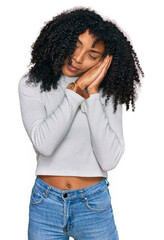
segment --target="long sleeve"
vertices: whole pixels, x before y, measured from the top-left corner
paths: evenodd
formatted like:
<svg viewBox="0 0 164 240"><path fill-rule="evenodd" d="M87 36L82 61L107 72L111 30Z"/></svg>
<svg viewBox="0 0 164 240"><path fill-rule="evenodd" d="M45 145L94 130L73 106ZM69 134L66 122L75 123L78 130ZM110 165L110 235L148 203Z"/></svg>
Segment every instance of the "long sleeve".
<svg viewBox="0 0 164 240"><path fill-rule="evenodd" d="M46 110L39 91L40 88L36 87L27 86L25 82L25 77L20 79L18 87L19 96L21 112L23 123L27 133L35 149L40 153L45 156L51 156L51 155L61 142L68 132L73 121L79 106L84 99L83 97L74 92L69 89L65 89L64 96L59 106L48 116L46 114Z"/></svg>
<svg viewBox="0 0 164 240"><path fill-rule="evenodd" d="M113 113L113 107L112 98L109 99L106 106L101 103L100 99L100 93L91 94L89 98L86 101L86 111L89 127L90 129L92 146L95 156L101 167L105 171L111 170L116 167L121 157L124 152L124 146L125 148L124 142L122 126L122 106L123 105L119 104L115 113Z"/></svg>

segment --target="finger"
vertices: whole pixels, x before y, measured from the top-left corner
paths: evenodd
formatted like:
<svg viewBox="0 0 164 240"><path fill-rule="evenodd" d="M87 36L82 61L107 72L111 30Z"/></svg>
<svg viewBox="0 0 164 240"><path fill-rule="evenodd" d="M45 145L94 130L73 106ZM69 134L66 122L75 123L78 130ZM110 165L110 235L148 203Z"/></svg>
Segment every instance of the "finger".
<svg viewBox="0 0 164 240"><path fill-rule="evenodd" d="M95 66L95 68L96 68L100 67L100 71L103 67L104 69L104 67L108 61L109 60L109 56L107 55L104 59L99 61Z"/></svg>
<svg viewBox="0 0 164 240"><path fill-rule="evenodd" d="M108 67L109 66L111 61L110 62L111 58L108 54L104 59L100 66L100 71L104 68Z"/></svg>
<svg viewBox="0 0 164 240"><path fill-rule="evenodd" d="M102 72L104 75L105 76L110 66L111 62L110 62L106 63L106 64L102 70Z"/></svg>
<svg viewBox="0 0 164 240"><path fill-rule="evenodd" d="M113 57L114 56L108 56L107 63L106 61L105 68L108 69L111 64Z"/></svg>
<svg viewBox="0 0 164 240"><path fill-rule="evenodd" d="M104 57L106 58L101 58L99 62L95 64L94 68L95 67L97 67L101 65L101 64L105 64L106 61L108 61L109 55L108 55L106 56Z"/></svg>
<svg viewBox="0 0 164 240"><path fill-rule="evenodd" d="M106 60L105 64L101 70L101 73L99 74L103 74L105 76L109 68L109 67L111 64L113 57L114 56L108 56L107 61Z"/></svg>
<svg viewBox="0 0 164 240"><path fill-rule="evenodd" d="M105 67L106 63L111 62L113 56L108 55L103 59L102 64L103 65L104 65Z"/></svg>

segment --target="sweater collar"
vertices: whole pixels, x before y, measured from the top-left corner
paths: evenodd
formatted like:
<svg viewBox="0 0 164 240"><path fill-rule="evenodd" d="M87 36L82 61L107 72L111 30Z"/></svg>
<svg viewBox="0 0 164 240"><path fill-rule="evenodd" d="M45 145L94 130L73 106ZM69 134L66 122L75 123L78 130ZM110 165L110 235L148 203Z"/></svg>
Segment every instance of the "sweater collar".
<svg viewBox="0 0 164 240"><path fill-rule="evenodd" d="M63 83L66 87L69 83L74 82L79 78L77 77L69 77L65 75L62 73L59 80L62 85Z"/></svg>

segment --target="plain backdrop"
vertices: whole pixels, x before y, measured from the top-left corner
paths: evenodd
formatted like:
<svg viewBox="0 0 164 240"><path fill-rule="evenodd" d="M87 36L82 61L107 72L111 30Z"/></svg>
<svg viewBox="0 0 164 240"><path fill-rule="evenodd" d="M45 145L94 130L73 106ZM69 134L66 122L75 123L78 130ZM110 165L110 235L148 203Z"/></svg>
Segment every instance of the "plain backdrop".
<svg viewBox="0 0 164 240"><path fill-rule="evenodd" d="M136 1L126 0L104 1L86 0L82 1L76 0L62 1L49 0L7 1L1 2L0 11L0 44L1 72L0 85L1 89L0 100L1 123L0 126L1 145L0 158L0 188L1 192L0 203L0 215L1 225L0 238L6 240L12 239L23 240L27 239L28 212L29 200L33 184L35 179L36 157L34 150L25 130L21 118L18 94L18 83L22 75L27 71L30 60L30 52L32 43L34 42L45 22L50 20L54 16L65 10L75 7L89 7L95 10L105 18L115 21L124 31L129 37L137 54L142 68L145 74L136 104L136 108L135 112L125 110L125 105L123 111L123 123L125 143L125 152L117 167L108 173L109 188L111 192L114 215L120 238L120 240L145 240L164 239L163 225L164 221L164 156L163 152L164 146L164 126L163 102L164 80L163 75L164 53L163 49L164 40L162 19L163 12L162 1L148 1L140 0Z"/></svg>

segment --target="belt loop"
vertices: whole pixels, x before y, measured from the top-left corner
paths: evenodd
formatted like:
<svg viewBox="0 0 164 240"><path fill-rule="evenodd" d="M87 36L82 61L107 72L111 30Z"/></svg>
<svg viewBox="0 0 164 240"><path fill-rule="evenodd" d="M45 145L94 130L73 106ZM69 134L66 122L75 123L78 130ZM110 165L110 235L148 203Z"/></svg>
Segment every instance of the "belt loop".
<svg viewBox="0 0 164 240"><path fill-rule="evenodd" d="M45 197L48 197L49 193L49 192L51 188L52 187L48 186L47 187L45 194Z"/></svg>
<svg viewBox="0 0 164 240"><path fill-rule="evenodd" d="M85 202L86 199L83 193L84 191L85 190L81 189L77 191L80 193L80 198L82 202Z"/></svg>
<svg viewBox="0 0 164 240"><path fill-rule="evenodd" d="M82 188L77 191L81 193L84 191L84 190Z"/></svg>
<svg viewBox="0 0 164 240"><path fill-rule="evenodd" d="M106 177L105 180L108 187L109 185L109 183Z"/></svg>

